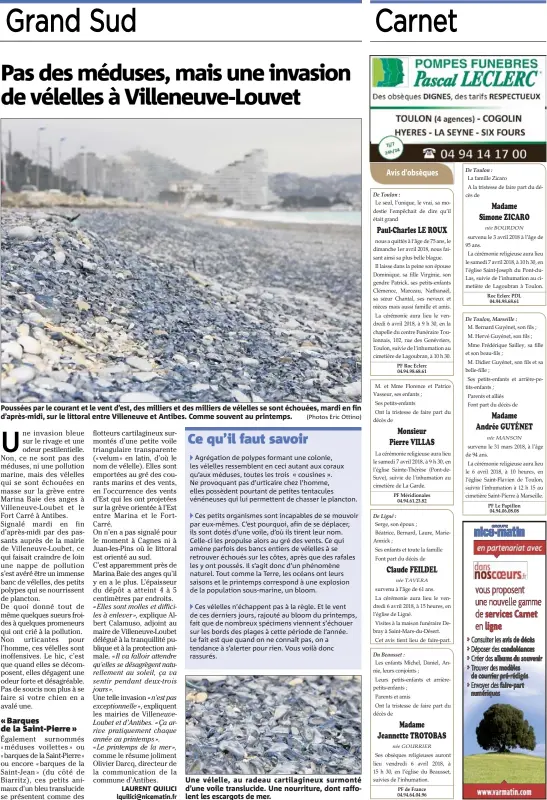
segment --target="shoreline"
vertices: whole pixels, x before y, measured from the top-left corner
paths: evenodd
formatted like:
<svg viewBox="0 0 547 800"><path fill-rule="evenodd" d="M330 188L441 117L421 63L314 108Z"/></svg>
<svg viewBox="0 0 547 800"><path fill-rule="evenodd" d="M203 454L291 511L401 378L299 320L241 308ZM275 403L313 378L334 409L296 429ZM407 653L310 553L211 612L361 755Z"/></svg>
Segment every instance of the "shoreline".
<svg viewBox="0 0 547 800"><path fill-rule="evenodd" d="M361 237L362 225L348 225L339 223L319 222L308 222L304 223L276 220L258 220L250 218L232 218L222 217L201 213L194 214L182 214L183 218L190 221L195 220L212 222L218 226L228 228L273 229L299 231L307 231L315 233L327 232L332 235L338 232L345 235L352 234L359 238Z"/></svg>
<svg viewBox="0 0 547 800"><path fill-rule="evenodd" d="M77 198L55 195L49 196L41 193L34 203L32 195L20 200L18 195L4 195L0 202L0 210L43 211L54 212L56 208L67 211L73 209L79 212L101 210L141 209L165 213L189 221L209 222L222 228L269 229L304 231L315 233L327 232L331 235L338 234L361 236L362 225L351 225L326 221L322 222L294 222L287 220L273 220L225 217L207 213L202 209L193 211L175 206L166 206L157 202L134 202L127 200L117 200L106 198ZM8 198L18 197L16 202Z"/></svg>

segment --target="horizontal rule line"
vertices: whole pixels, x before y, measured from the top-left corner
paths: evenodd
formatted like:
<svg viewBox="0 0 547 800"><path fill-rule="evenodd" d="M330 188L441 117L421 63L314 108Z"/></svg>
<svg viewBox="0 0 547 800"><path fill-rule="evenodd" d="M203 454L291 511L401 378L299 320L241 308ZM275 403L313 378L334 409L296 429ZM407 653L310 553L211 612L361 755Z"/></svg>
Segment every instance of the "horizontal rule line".
<svg viewBox="0 0 547 800"><path fill-rule="evenodd" d="M522 43L545 43L547 40L530 40L526 39L518 40L492 40L488 39L489 43L511 43L515 44ZM379 43L383 44L387 41L391 42L395 42L398 44L412 44L416 43L416 40L383 40L370 40L371 43ZM450 39L451 43L474 43L481 42L484 40L454 40Z"/></svg>
<svg viewBox="0 0 547 800"><path fill-rule="evenodd" d="M303 44L312 43L362 43L363 40L276 40L257 40L253 39L249 40L198 40L194 39L188 40L178 40L157 39L153 40L163 43L275 43L279 42L290 43L299 43ZM126 44L137 43L150 43L150 39L145 40L125 39L120 40L108 39L99 39L87 40L79 39L69 40L65 39L61 40L43 39L38 40L30 39L0 39L0 43L38 43L42 44L47 43L100 43L122 43ZM5 0L0 0L1 4Z"/></svg>
<svg viewBox="0 0 547 800"><path fill-rule="evenodd" d="M497 4L501 3L521 5L522 4L545 4L547 0L417 0L421 4L429 3L446 4L450 3L455 4L484 4L486 5L495 3ZM402 4L416 2L416 0L392 0L392 4ZM370 0L371 4L376 4L383 3L385 0Z"/></svg>
<svg viewBox="0 0 547 800"><path fill-rule="evenodd" d="M161 3L176 4L225 4L229 3L234 4L269 4L273 3L294 4L308 4L312 3L333 4L337 5L344 4L361 4L361 0L146 0L146 4L157 4ZM134 5L145 4L136 0L104 0L105 4L127 4L131 3ZM50 4L50 0L21 0L20 5L33 4ZM74 0L55 0L56 3L72 4ZM0 0L0 3L13 5L12 0ZM84 4L90 4L95 3L95 0L80 0Z"/></svg>

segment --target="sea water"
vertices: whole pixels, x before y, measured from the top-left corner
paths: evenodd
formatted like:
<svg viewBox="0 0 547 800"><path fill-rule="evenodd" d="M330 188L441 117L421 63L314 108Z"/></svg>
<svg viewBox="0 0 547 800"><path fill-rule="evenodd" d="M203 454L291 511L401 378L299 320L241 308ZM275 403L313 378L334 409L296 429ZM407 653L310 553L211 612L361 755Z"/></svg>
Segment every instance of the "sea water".
<svg viewBox="0 0 547 800"><path fill-rule="evenodd" d="M246 219L260 221L300 224L317 224L361 226L361 212L352 210L346 211L314 210L309 209L301 211L275 210L271 211L261 210L224 208L208 212L209 216L231 219Z"/></svg>

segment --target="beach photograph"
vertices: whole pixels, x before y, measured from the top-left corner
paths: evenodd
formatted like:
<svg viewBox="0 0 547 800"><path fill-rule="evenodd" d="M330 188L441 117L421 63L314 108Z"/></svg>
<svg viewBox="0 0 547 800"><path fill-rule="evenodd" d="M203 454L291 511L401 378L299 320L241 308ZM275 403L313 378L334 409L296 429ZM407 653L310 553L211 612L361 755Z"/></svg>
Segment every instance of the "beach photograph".
<svg viewBox="0 0 547 800"><path fill-rule="evenodd" d="M186 775L359 775L362 770L362 688L360 676L315 675L293 676L280 675L270 676L189 676L186 680Z"/></svg>
<svg viewBox="0 0 547 800"><path fill-rule="evenodd" d="M136 402L248 403L277 402L352 403L361 401L361 121L356 119L154 120L3 120L1 131L1 272L3 292L1 319L1 402L6 403L113 403Z"/></svg>

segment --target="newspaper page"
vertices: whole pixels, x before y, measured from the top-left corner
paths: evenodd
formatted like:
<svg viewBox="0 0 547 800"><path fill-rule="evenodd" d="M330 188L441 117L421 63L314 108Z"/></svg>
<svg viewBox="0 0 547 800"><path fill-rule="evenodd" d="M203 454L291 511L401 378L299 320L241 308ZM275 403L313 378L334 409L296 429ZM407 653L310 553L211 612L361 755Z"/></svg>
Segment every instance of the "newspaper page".
<svg viewBox="0 0 547 800"><path fill-rule="evenodd" d="M416 797L430 798L545 797L545 114L545 7L541 5L473 4L370 6L369 98L370 364L370 638L371 798Z"/></svg>
<svg viewBox="0 0 547 800"><path fill-rule="evenodd" d="M545 443L546 7L544 2L284 2L52 3L0 2L1 355L0 800L271 800L278 794L353 793L369 800L545 797Z"/></svg>

